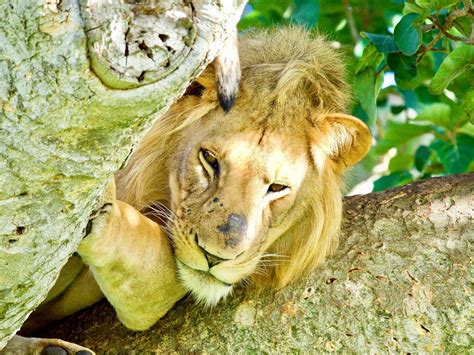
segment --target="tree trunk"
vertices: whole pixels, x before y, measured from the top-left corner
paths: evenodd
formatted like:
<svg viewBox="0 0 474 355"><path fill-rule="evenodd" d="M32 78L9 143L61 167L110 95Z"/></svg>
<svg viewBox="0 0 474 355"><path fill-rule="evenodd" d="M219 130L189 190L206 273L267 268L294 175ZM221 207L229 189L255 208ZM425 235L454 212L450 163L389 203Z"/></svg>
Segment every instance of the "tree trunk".
<svg viewBox="0 0 474 355"><path fill-rule="evenodd" d="M166 1L92 0L0 0L0 9L3 19L0 23L0 350L32 311L43 300L63 265L79 243L92 210L106 182L121 165L147 129L183 92L188 85L216 55L225 38L233 31L245 4L245 0L170 0Z"/></svg>
<svg viewBox="0 0 474 355"><path fill-rule="evenodd" d="M254 290L238 291L224 304L208 309L194 305L191 299L182 301L151 329L145 332L131 332L121 325L110 306L104 302L69 318L45 335L57 337L89 347L99 353L112 352L194 352L228 353L243 352L267 352L271 353L306 352L415 353L428 352L465 353L474 347L474 268L472 263L474 238L474 173L433 179L382 192L345 198L345 213L341 244L335 255L324 265L308 277L284 289L277 291L268 290L258 293Z"/></svg>

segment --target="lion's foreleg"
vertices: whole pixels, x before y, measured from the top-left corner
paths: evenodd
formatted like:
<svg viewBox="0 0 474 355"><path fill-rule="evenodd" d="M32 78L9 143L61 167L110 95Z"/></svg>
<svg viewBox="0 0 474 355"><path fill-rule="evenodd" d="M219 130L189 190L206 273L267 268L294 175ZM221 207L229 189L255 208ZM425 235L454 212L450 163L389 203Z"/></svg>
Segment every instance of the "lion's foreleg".
<svg viewBox="0 0 474 355"><path fill-rule="evenodd" d="M80 244L78 251L84 262L88 264L96 280L105 296L114 307L120 320L129 328L136 330L143 330L148 328L164 315L176 302L184 296L185 292L177 280L175 262L169 241L159 225L143 215L133 207L120 201L106 205L94 220L91 232Z"/></svg>
<svg viewBox="0 0 474 355"><path fill-rule="evenodd" d="M63 269L55 285L41 305L33 312L24 324L21 331L22 335L34 334L39 329L44 328L54 321L64 318L80 310L90 306L104 297L87 266L84 265L77 256L72 256Z"/></svg>

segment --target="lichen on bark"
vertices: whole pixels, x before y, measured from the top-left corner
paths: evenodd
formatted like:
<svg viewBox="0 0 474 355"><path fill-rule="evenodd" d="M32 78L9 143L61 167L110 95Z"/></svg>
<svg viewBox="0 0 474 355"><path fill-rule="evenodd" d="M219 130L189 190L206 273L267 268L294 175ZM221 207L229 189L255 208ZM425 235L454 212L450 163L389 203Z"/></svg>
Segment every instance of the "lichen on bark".
<svg viewBox="0 0 474 355"><path fill-rule="evenodd" d="M474 344L474 267L472 263L474 252L474 174L432 179L384 192L346 198L341 244L335 255L309 276L281 290L245 291L241 289L224 303L211 309L195 306L190 298L181 302L152 328L145 332L131 332L121 325L110 306L104 302L67 319L44 335L70 340L89 347L98 352L144 352L275 353L303 352L412 353L428 352L465 353L472 351Z"/></svg>
<svg viewBox="0 0 474 355"><path fill-rule="evenodd" d="M217 54L228 33L236 24L246 1L223 1L209 0L195 1L190 23L185 24L195 30L191 41L189 36L182 36L184 50L179 58L170 57L170 70L143 83L147 85L128 90L113 90L102 82L91 69L88 48L88 33L97 35L108 28L96 29L86 27L84 11L93 0L13 0L0 2L0 11L4 20L0 21L0 349L21 325L27 316L45 297L65 262L78 245L95 204L111 174L119 168L146 130L183 92L189 84ZM130 23L130 33L134 33L135 23ZM165 13L155 19L167 18ZM119 0L112 3L126 3Z"/></svg>

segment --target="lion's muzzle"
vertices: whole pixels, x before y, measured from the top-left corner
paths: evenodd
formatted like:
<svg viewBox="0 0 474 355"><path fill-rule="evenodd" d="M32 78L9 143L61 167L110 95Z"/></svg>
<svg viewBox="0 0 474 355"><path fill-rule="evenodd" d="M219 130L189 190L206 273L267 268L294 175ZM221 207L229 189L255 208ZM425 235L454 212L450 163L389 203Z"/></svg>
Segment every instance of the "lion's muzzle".
<svg viewBox="0 0 474 355"><path fill-rule="evenodd" d="M248 224L245 214L229 213L223 224L222 221L212 223L208 223L204 226L200 226L196 240L198 245L203 251L211 267L225 260L229 260L234 259L246 250L248 243Z"/></svg>

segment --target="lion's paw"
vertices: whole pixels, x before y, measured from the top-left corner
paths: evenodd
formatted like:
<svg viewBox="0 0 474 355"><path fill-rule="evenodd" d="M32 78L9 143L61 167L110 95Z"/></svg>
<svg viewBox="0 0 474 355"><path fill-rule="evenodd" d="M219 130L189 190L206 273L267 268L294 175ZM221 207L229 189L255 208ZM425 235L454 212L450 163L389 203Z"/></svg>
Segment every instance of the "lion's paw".
<svg viewBox="0 0 474 355"><path fill-rule="evenodd" d="M9 341L4 349L0 351L0 354L4 355L15 354L30 354L53 355L65 355L69 354L82 355L94 355L95 353L89 349L76 344L57 339L33 338L24 337L16 335Z"/></svg>
<svg viewBox="0 0 474 355"><path fill-rule="evenodd" d="M103 250L104 242L106 245L106 239L113 216L114 208L114 204L110 203L107 203L92 214L90 219L86 228L86 235L79 245L77 252L85 263L89 265L94 265L98 263Z"/></svg>
<svg viewBox="0 0 474 355"><path fill-rule="evenodd" d="M58 339L38 339L37 348L38 352L42 355L65 355L69 354L82 355L94 355L95 353L91 350L73 343L68 342Z"/></svg>
<svg viewBox="0 0 474 355"><path fill-rule="evenodd" d="M91 351L89 350L82 350L76 351L70 348L71 347L52 346L48 346L44 348L43 349L40 354L43 355L66 355L70 354L79 355L91 355L95 354Z"/></svg>
<svg viewBox="0 0 474 355"><path fill-rule="evenodd" d="M112 178L107 184L97 203L98 209L94 210L91 215L85 230L85 237L96 235L100 236L110 221L111 216L113 209L113 205L116 200L116 189L115 180L112 176Z"/></svg>
<svg viewBox="0 0 474 355"><path fill-rule="evenodd" d="M86 227L85 238L92 236L98 236L102 235L105 230L110 222L111 217L113 210L113 203L106 203L100 208L92 213Z"/></svg>

